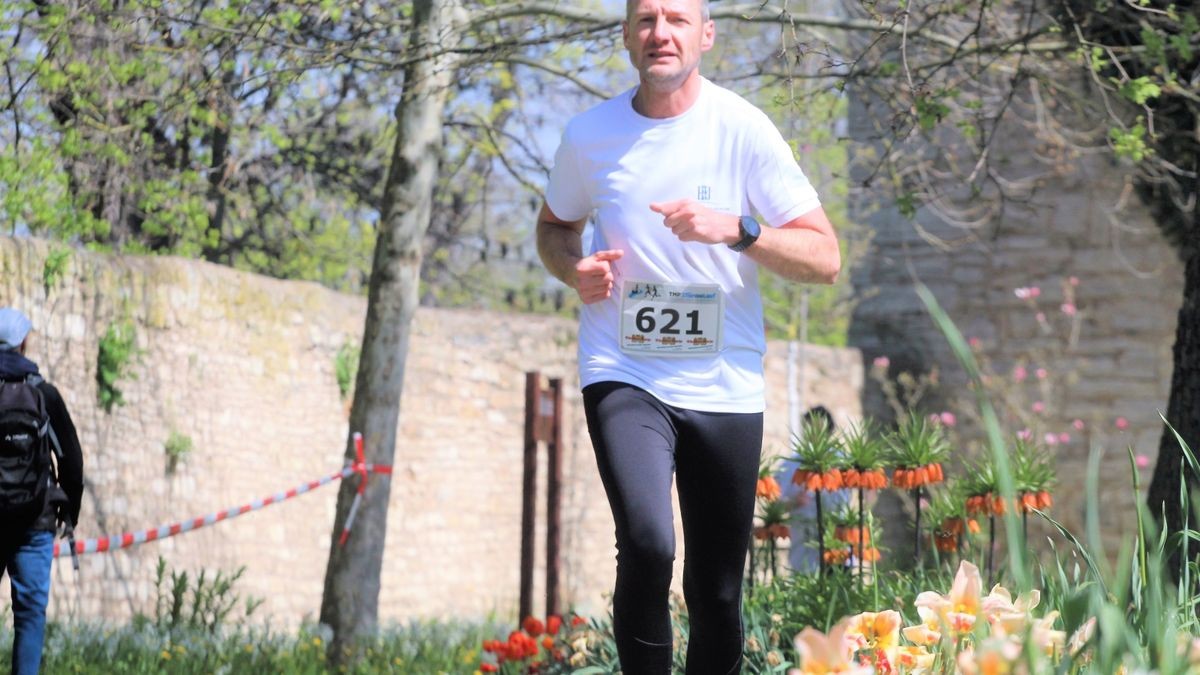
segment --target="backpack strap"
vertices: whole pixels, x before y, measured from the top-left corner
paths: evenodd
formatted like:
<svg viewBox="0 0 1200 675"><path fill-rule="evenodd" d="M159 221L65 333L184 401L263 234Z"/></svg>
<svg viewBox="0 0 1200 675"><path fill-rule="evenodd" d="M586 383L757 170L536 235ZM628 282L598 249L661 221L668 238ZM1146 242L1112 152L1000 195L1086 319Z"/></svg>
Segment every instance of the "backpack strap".
<svg viewBox="0 0 1200 675"><path fill-rule="evenodd" d="M52 426L47 417L46 428L46 432L49 436L54 454L57 461L61 461L64 455L60 443ZM39 373L30 373L25 377L25 382L35 387L46 381ZM56 467L51 467L55 474L54 478L56 483L58 479L57 474Z"/></svg>

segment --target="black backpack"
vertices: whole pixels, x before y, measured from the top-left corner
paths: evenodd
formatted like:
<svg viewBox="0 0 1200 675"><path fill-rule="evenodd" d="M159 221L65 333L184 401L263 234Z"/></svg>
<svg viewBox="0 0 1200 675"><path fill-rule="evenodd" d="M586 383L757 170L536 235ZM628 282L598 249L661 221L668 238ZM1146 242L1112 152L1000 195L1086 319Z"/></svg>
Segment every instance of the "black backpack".
<svg viewBox="0 0 1200 675"><path fill-rule="evenodd" d="M0 522L32 522L40 516L46 505L46 493L51 486L57 484L51 452L57 449L57 441L51 428L43 394L37 385L43 380L38 375L32 374L22 380L0 382Z"/></svg>

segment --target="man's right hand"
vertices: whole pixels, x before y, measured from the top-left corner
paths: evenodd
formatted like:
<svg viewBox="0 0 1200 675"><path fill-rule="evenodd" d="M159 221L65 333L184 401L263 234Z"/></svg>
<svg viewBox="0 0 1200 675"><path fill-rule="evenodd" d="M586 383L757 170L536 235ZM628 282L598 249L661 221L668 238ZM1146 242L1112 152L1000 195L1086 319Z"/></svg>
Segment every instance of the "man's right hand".
<svg viewBox="0 0 1200 675"><path fill-rule="evenodd" d="M575 266L576 283L575 288L582 301L586 304L590 304L604 300L611 296L614 281L614 277L611 263L623 256L623 250L602 250L579 260Z"/></svg>

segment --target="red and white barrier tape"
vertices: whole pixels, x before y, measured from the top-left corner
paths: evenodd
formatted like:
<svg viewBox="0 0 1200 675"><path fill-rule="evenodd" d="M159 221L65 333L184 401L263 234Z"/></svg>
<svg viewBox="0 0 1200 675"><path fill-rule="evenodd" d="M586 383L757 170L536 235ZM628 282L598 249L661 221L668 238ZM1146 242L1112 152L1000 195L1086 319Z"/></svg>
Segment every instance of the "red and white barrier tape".
<svg viewBox="0 0 1200 675"><path fill-rule="evenodd" d="M215 524L303 494L338 480L357 474L360 480L354 500L339 540L340 545L344 545L366 488L367 477L371 474L393 474L391 465L377 465L365 462L362 435L356 431L354 435L356 454L355 463L347 466L340 471L324 477L243 505L212 513L185 521L141 531L124 533L118 536L109 536L76 541L74 554L102 553L127 548L148 542L166 538ZM55 542L53 554L55 558L71 552L65 542Z"/></svg>

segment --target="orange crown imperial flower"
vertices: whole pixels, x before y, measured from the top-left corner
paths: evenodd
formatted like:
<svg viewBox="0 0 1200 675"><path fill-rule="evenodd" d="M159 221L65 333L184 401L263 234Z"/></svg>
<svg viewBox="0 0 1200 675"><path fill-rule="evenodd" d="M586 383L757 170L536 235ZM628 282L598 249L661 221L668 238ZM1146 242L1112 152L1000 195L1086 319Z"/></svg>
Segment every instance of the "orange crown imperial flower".
<svg viewBox="0 0 1200 675"><path fill-rule="evenodd" d="M770 500L778 499L781 495L781 487L772 475L757 479L756 496Z"/></svg>
<svg viewBox="0 0 1200 675"><path fill-rule="evenodd" d="M824 472L820 472L804 469L798 469L793 473L792 483L802 486L809 491L832 491L840 489L844 486L842 472L838 469L832 469Z"/></svg>

